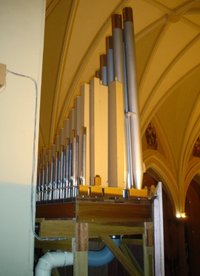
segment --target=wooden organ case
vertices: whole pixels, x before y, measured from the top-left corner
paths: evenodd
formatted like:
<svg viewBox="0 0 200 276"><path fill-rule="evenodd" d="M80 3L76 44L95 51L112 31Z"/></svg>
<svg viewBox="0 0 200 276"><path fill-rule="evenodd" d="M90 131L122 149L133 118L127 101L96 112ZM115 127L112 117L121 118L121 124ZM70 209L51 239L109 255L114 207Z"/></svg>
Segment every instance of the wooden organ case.
<svg viewBox="0 0 200 276"><path fill-rule="evenodd" d="M143 175L143 167L136 80L132 8L123 8L123 17L120 13L112 15L112 36L106 38L106 54L100 56L100 69L95 73L95 77L87 84L81 85L80 94L76 99L74 106L65 121L64 126L55 140L55 144L46 152L40 153L38 173L36 213L36 247L45 250L61 250L74 252L74 275L88 275L88 259L89 241L97 238L102 240L108 248L121 263L130 275L164 275L163 221L162 210L162 184L158 184L157 188L153 187L150 190L142 187ZM136 243L141 245L143 254L142 266L136 259L127 245ZM120 241L118 245L113 241L116 236Z"/></svg>

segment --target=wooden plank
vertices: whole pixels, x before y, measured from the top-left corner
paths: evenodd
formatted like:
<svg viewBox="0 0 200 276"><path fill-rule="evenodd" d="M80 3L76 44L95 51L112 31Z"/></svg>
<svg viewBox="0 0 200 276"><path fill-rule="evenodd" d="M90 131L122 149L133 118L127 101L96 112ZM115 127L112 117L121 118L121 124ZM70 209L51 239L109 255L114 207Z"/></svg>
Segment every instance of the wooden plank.
<svg viewBox="0 0 200 276"><path fill-rule="evenodd" d="M72 249L71 243L71 239L68 239L64 241L41 241L35 240L35 248L40 248L44 250L56 250L71 251Z"/></svg>
<svg viewBox="0 0 200 276"><path fill-rule="evenodd" d="M75 201L73 202L54 202L41 204L37 204L36 209L36 218L68 218L66 219L74 218L75 216Z"/></svg>
<svg viewBox="0 0 200 276"><path fill-rule="evenodd" d="M143 269L138 262L134 256L131 251L128 247L126 243L123 242L120 244L120 248L121 250L124 254L127 259L129 259L130 262L134 264L134 266L137 270L140 275L141 275L145 274L143 273Z"/></svg>
<svg viewBox="0 0 200 276"><path fill-rule="evenodd" d="M117 235L115 236L122 235L127 235L142 234L144 230L145 229L141 226L127 226L103 224L89 223L89 236L92 237L98 237L101 235Z"/></svg>
<svg viewBox="0 0 200 276"><path fill-rule="evenodd" d="M144 229L145 229L143 237L143 247L144 265L144 275L147 276L153 276L154 274L154 263L153 246L154 245L153 238L153 223L151 222L145 222L144 225Z"/></svg>
<svg viewBox="0 0 200 276"><path fill-rule="evenodd" d="M77 276L87 276L88 274L88 230L88 224L86 223L76 223L75 226L75 241L74 260L74 275Z"/></svg>
<svg viewBox="0 0 200 276"><path fill-rule="evenodd" d="M88 276L88 256L87 252L80 252L82 251L78 252L77 251L75 252L74 253L74 260L73 275L76 276Z"/></svg>
<svg viewBox="0 0 200 276"><path fill-rule="evenodd" d="M88 251L88 224L86 223L76 223L75 226L75 230L76 246L76 251Z"/></svg>
<svg viewBox="0 0 200 276"><path fill-rule="evenodd" d="M39 233L41 237L66 237L70 238L75 237L75 221L73 220L43 220L40 225L40 233Z"/></svg>
<svg viewBox="0 0 200 276"><path fill-rule="evenodd" d="M108 131L108 141L109 145L108 150L109 151L108 158L108 178L109 186L116 187L121 187L122 189L126 187L126 157L125 134L124 105L124 99L123 86L119 81L114 81L109 84L109 91L108 95L109 99L109 106L108 110L109 114L108 120L109 124Z"/></svg>
<svg viewBox="0 0 200 276"><path fill-rule="evenodd" d="M75 236L75 221L73 220L43 220L40 225L40 236L43 237L66 237L71 238ZM115 225L103 224L89 223L88 226L88 234L90 238L99 237L101 234L106 235L132 235L143 234L144 230L144 226L135 226Z"/></svg>
<svg viewBox="0 0 200 276"><path fill-rule="evenodd" d="M141 274L131 261L127 258L126 257L119 248L119 247L115 245L115 244L110 237L106 236L101 236L101 238L109 248L116 257L128 272L131 275L138 276L142 275Z"/></svg>
<svg viewBox="0 0 200 276"><path fill-rule="evenodd" d="M87 222L106 223L117 223L121 224L126 223L127 225L130 223L149 221L151 220L151 205L150 201L144 200L138 200L134 202L132 201L125 201L119 202L109 201L90 201L78 200L77 203L76 215L77 221Z"/></svg>
<svg viewBox="0 0 200 276"><path fill-rule="evenodd" d="M98 78L93 78L90 83L90 175L91 185L93 185L95 176L97 175L101 176L102 186L107 186L108 182L108 87L100 84Z"/></svg>

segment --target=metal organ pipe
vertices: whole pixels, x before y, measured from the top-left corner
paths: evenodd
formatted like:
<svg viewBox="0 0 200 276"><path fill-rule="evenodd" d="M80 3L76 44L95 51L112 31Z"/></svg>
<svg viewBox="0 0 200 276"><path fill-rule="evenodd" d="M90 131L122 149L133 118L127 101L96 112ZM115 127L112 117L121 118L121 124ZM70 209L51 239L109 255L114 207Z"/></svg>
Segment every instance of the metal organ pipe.
<svg viewBox="0 0 200 276"><path fill-rule="evenodd" d="M64 127L56 137L55 142L47 156L43 150L41 154L38 168L37 201L60 200L71 198L77 195L79 184L86 185L93 185L92 179L94 177L91 172L91 155L93 143L98 142L99 153L104 150L104 145L101 146L101 140L99 132L95 130L95 141L92 140L90 134L92 129L91 116L93 109L98 110L98 120L97 129L98 131L103 121L103 131L107 131L107 126L105 126L108 122L108 139L109 149L108 166L112 175L108 173L108 179L109 186L115 186L124 185L124 188L132 188L134 184L137 189L142 189L143 167L139 112L137 90L135 58L134 34L133 25L133 17L131 8L123 8L123 17L119 14L113 14L111 18L112 24L112 36L106 37L106 55L100 55L100 69L95 73L95 77L100 78L102 86L98 84L98 80L92 80L86 89L80 93L75 102L75 108L71 109L69 116L65 121ZM104 108L106 104L100 105L105 100L101 98L103 90L107 96L106 87L103 87L108 85L108 118L103 120L103 116L99 109ZM92 93L100 95L94 108ZM113 155L115 159L119 158L123 159L124 163L118 162L113 163ZM103 166L100 175L102 177L104 169L103 164L99 162L98 166ZM122 179L122 174L117 174L123 170L123 182ZM123 30L122 27L122 17L123 19Z"/></svg>
<svg viewBox="0 0 200 276"><path fill-rule="evenodd" d="M112 82L113 80L114 82L114 71L113 54L113 40L111 36L107 36L109 37L106 37L106 50L107 66L107 76L108 84Z"/></svg>
<svg viewBox="0 0 200 276"><path fill-rule="evenodd" d="M74 129L72 136L72 173L71 177L72 185L72 197L75 197L77 193L77 189L78 183L77 179L78 175L77 173L78 171L78 135L77 137L76 132Z"/></svg>
<svg viewBox="0 0 200 276"><path fill-rule="evenodd" d="M101 80L103 85L107 85L108 84L107 77L107 60L106 55L101 55L100 58L100 64L101 76Z"/></svg>
<svg viewBox="0 0 200 276"><path fill-rule="evenodd" d="M124 78L123 65L124 64L123 57L123 42L122 23L122 18L120 14L113 14L112 17L112 28L113 46L114 65L114 79L119 81L123 83Z"/></svg>
<svg viewBox="0 0 200 276"><path fill-rule="evenodd" d="M136 73L135 60L134 34L133 29L133 17L131 8L124 8L123 11L124 30L125 52L126 73L127 77L128 99L128 114L130 126L130 136L131 156L133 171L135 185L137 189L141 189L142 185L143 171L142 150L140 128L139 113L137 91Z"/></svg>
<svg viewBox="0 0 200 276"><path fill-rule="evenodd" d="M86 130L87 132L86 127L83 127L82 130L82 147L81 162L81 168L80 183L83 185L87 184L85 183L86 173Z"/></svg>

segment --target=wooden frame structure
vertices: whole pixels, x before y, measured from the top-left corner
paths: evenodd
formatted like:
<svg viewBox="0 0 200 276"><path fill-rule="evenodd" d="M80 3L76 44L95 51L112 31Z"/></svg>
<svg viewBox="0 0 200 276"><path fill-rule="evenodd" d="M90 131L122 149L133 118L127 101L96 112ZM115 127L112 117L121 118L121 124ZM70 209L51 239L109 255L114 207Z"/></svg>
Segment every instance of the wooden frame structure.
<svg viewBox="0 0 200 276"><path fill-rule="evenodd" d="M75 200L70 202L42 204L37 206L36 221L39 225L39 237L44 238L49 237L53 238L60 237L66 237L66 240L60 241L36 241L36 247L51 250L57 249L74 251L74 276L84 276L88 275L88 243L89 239L100 238L121 263L130 275L148 275L164 276L164 252L163 229L162 204L162 184L158 183L157 189L153 189L149 192L142 191L144 196L140 197L137 196L137 190L133 191L133 196L126 199L118 197L98 197L79 195ZM145 266L141 267L127 245L131 243L134 244L139 244L143 247L144 265ZM121 243L118 247L112 240L112 236L121 236Z"/></svg>

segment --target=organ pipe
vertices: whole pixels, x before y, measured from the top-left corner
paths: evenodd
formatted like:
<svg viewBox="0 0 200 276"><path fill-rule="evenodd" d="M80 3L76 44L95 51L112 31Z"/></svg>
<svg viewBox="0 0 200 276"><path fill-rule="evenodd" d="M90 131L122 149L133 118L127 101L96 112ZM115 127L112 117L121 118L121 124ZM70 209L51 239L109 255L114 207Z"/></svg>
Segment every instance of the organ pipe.
<svg viewBox="0 0 200 276"><path fill-rule="evenodd" d="M133 21L132 8L124 8L123 11L124 31L125 53L126 73L127 77L128 97L128 111L127 115L129 119L130 127L130 144L132 159L131 157L135 185L137 189L141 189L142 187L143 170L142 153L141 139L140 128L139 111L138 104L137 87L136 74L136 69L135 62L136 64L135 51L134 40Z"/></svg>
<svg viewBox="0 0 200 276"><path fill-rule="evenodd" d="M114 81L114 70L113 53L113 41L112 36L108 36L107 38L106 36L106 50L107 66L107 78L108 84L109 84Z"/></svg>
<svg viewBox="0 0 200 276"><path fill-rule="evenodd" d="M103 85L107 85L108 84L107 77L107 60L106 55L101 55L100 58L100 64L101 76L100 80L101 79Z"/></svg>
<svg viewBox="0 0 200 276"><path fill-rule="evenodd" d="M122 15L118 14L113 14L111 18L112 26L112 36L106 37L106 54L100 55L100 67L96 70L94 78L88 84L82 85L79 96L75 100L74 105L64 123L64 127L60 131L55 138L55 143L46 151L42 150L38 163L37 192L37 201L43 202L55 200L63 200L75 197L77 196L79 185L95 185L95 178L98 176L101 180L102 186L108 186L119 187L131 189L134 185L138 190L142 188L143 169L141 140L136 75L133 17L131 8L124 8Z"/></svg>

